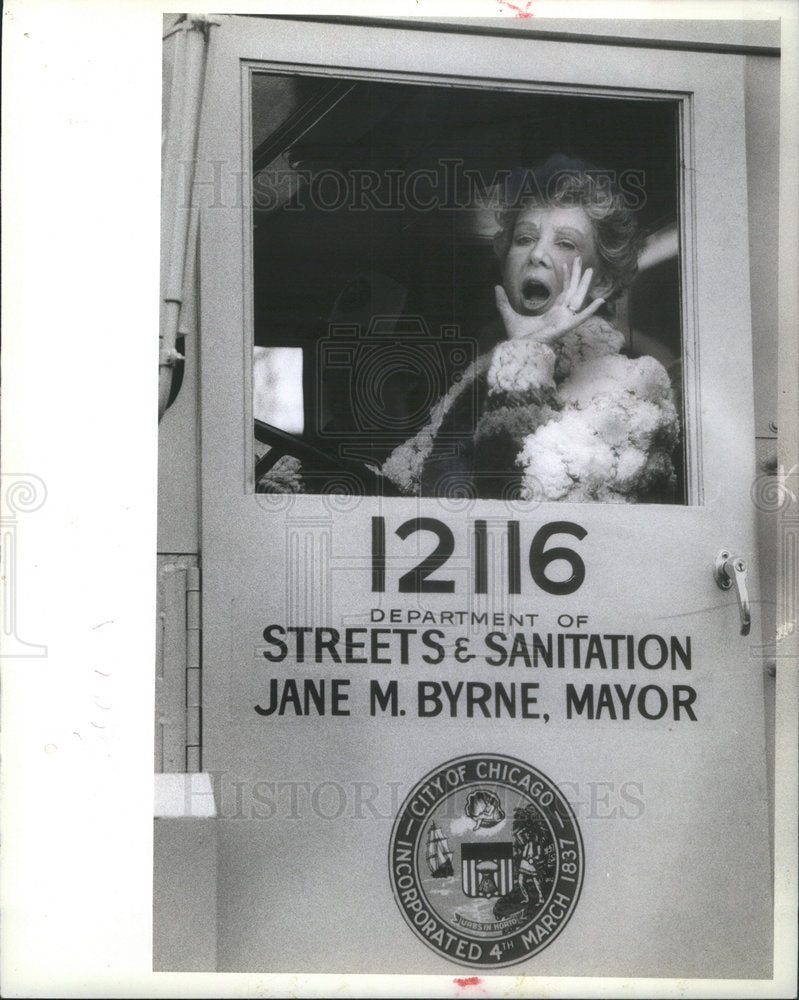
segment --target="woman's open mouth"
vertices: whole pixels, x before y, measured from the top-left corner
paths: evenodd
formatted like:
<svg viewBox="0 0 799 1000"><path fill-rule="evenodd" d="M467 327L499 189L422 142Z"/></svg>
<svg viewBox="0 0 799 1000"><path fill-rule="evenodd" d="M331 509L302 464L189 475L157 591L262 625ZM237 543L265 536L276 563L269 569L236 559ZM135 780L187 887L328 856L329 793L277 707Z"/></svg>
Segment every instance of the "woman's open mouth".
<svg viewBox="0 0 799 1000"><path fill-rule="evenodd" d="M547 305L551 296L551 291L549 287L539 280L532 278L528 278L523 281L521 291L523 304L527 309L538 311Z"/></svg>

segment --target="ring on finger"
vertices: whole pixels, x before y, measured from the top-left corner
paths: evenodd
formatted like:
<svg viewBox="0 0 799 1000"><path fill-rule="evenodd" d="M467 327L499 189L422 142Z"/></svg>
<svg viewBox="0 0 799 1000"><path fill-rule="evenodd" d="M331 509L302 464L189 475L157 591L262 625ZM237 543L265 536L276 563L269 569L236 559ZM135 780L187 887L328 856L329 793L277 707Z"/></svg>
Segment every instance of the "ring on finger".
<svg viewBox="0 0 799 1000"><path fill-rule="evenodd" d="M578 312L578 308L572 305L568 304L567 303L566 307L569 311L573 313L577 313Z"/></svg>

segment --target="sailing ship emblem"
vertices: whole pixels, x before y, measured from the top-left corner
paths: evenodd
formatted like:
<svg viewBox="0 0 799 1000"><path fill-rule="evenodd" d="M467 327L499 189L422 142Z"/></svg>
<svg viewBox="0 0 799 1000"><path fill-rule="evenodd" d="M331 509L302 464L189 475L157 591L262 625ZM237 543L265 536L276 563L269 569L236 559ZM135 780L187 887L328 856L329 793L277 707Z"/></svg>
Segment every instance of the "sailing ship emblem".
<svg viewBox="0 0 799 1000"><path fill-rule="evenodd" d="M427 861L432 878L442 878L452 876L454 872L452 861L453 854L449 847L446 837L438 825L433 821L429 829L427 843Z"/></svg>

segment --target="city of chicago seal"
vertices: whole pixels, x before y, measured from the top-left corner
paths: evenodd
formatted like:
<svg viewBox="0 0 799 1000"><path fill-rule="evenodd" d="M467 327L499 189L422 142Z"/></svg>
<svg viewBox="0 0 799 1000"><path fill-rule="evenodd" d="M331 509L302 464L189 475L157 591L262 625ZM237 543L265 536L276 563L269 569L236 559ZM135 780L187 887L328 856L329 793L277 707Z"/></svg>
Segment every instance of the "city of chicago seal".
<svg viewBox="0 0 799 1000"><path fill-rule="evenodd" d="M482 967L499 967L517 963L547 947L563 929L577 904L583 880L584 860L582 840L574 813L560 790L542 772L514 758L489 753L461 756L437 767L418 782L400 807L392 831L389 855L390 875L394 896L409 927L433 950L456 963Z"/></svg>

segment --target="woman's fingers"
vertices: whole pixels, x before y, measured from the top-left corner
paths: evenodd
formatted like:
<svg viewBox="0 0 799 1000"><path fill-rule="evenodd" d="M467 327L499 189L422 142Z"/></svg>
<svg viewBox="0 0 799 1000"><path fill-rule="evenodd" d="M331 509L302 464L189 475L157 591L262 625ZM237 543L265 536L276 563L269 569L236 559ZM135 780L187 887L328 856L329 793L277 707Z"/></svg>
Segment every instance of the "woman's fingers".
<svg viewBox="0 0 799 1000"><path fill-rule="evenodd" d="M549 327L545 335L539 338L550 345L557 342L566 334L573 330L595 313L601 307L605 300L603 297L591 301L585 309L579 310L561 303L561 308L556 315L554 310L550 313L551 319Z"/></svg>
<svg viewBox="0 0 799 1000"><path fill-rule="evenodd" d="M581 308L590 288L593 277L593 269L589 267L582 274L581 257L577 257L570 268L567 262L563 269L564 275L563 290L556 300L558 304L564 306L576 315Z"/></svg>
<svg viewBox="0 0 799 1000"><path fill-rule="evenodd" d="M570 291L573 278L573 270L570 263L568 261L563 264L563 271L564 275L561 295L567 297Z"/></svg>
<svg viewBox="0 0 799 1000"><path fill-rule="evenodd" d="M590 287L593 276L593 269L589 267L582 276L575 293L573 303L576 308L580 308Z"/></svg>
<svg viewBox="0 0 799 1000"><path fill-rule="evenodd" d="M514 311L509 301L506 293L502 285L495 285L495 292L496 304L504 320L510 319Z"/></svg>
<svg viewBox="0 0 799 1000"><path fill-rule="evenodd" d="M578 255L574 260L571 272L570 294L574 295L576 293L582 278L582 258Z"/></svg>
<svg viewBox="0 0 799 1000"><path fill-rule="evenodd" d="M504 325L507 338L512 339L531 336L543 343L552 344L595 313L604 304L605 298L599 298L590 302L586 308L581 308L590 287L594 271L589 267L583 275L580 263L580 258L576 258L572 266L563 265L564 286L551 309L541 316L520 315L513 307L502 284L494 286L496 304Z"/></svg>
<svg viewBox="0 0 799 1000"><path fill-rule="evenodd" d="M514 309L510 302L504 289L501 285L495 285L495 296L497 307L499 311L508 337L512 339L525 334L522 327L523 319Z"/></svg>
<svg viewBox="0 0 799 1000"><path fill-rule="evenodd" d="M601 297L591 301L587 307L581 311L574 314L574 322L572 329L583 322L597 311L605 301L605 299Z"/></svg>

